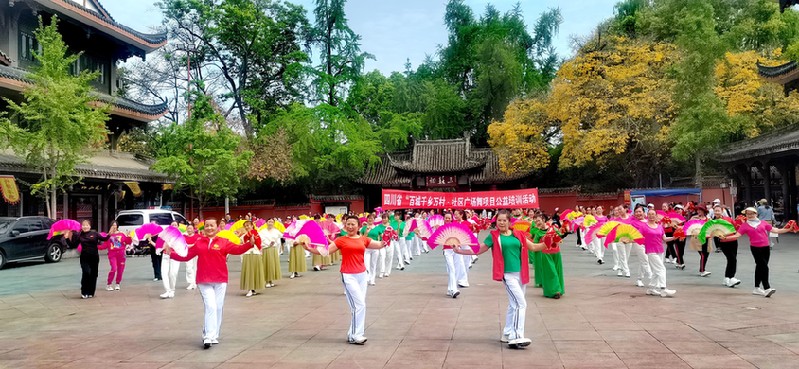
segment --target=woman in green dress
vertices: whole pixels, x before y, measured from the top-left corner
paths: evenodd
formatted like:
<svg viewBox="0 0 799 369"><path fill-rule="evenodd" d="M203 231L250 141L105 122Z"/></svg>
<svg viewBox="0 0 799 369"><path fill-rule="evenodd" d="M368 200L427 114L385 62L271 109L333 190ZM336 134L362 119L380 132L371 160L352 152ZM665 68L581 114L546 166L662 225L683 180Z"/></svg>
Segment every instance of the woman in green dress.
<svg viewBox="0 0 799 369"><path fill-rule="evenodd" d="M303 273L307 271L307 263L304 248L300 245L294 245L292 240L290 248L289 257L289 265L290 279L302 276L298 273Z"/></svg>
<svg viewBox="0 0 799 369"><path fill-rule="evenodd" d="M282 233L274 227L274 218L267 221L267 228L259 232L262 240L262 260L265 271L265 287L270 288L275 286L274 281L281 279L282 275L278 250L281 246L281 241Z"/></svg>
<svg viewBox="0 0 799 369"><path fill-rule="evenodd" d="M535 253L535 282L537 287L543 287L543 296L550 298L558 299L565 293L562 266L562 259L558 244ZM558 236L563 237L561 233L548 224L546 216L542 214L536 214L534 217L534 224L530 230L534 242L539 243L548 230L552 229Z"/></svg>

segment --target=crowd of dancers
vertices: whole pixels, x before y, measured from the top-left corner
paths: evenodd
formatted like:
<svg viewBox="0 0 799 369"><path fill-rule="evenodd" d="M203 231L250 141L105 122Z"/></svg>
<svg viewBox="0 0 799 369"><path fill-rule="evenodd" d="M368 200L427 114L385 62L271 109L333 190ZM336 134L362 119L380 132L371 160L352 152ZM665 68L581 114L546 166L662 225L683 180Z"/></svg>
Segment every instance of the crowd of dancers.
<svg viewBox="0 0 799 369"><path fill-rule="evenodd" d="M469 210L404 212L400 211L341 216L317 215L311 219L323 225L329 244L325 247L312 246L306 237L286 237L275 225L296 221L292 218L259 220L248 214L235 231L238 241L219 236L219 230L229 228L225 219L196 219L189 225L172 224L182 229L189 248L186 256L174 254L169 245L151 234L138 241L118 230L114 222L107 233L95 232L88 221L82 221L80 232L64 232L64 239L71 247L81 246L81 296L88 299L95 295L99 250L107 249L111 268L107 280L107 291L119 291L124 271L126 249L143 246L152 248L153 280L162 281L165 291L160 298L174 298L179 265L186 262L187 289L199 289L205 308L203 347L209 348L218 342L228 278L228 255L241 255L240 289L246 298L257 295L283 277L280 256L288 253L288 277L293 279L308 271L308 259L316 272L339 263L345 294L353 316L346 341L355 345L366 343L364 322L366 311L365 299L368 286L374 286L381 279L390 277L393 270L404 270L421 254L441 249L447 278L446 298L457 298L469 284L469 270L480 254L491 251L492 278L504 285L508 298L506 321L500 340L513 348L522 348L532 343L524 334L524 319L526 312L526 287L531 281L547 298L560 299L565 293L560 245L563 238L573 234L578 248L594 254L599 265L605 265L606 251L610 254L616 275L623 278L635 277L635 285L646 288L646 295L673 297L677 292L667 287L666 264L672 264L679 270L685 270L684 254L686 245L700 254L699 276L707 277L706 263L714 244L727 258L724 286L735 287L742 283L736 277L738 238L747 234L756 265L754 294L769 297L777 291L769 285L770 233L778 234L797 230L795 223L779 230L758 217L758 209L748 207L737 220L725 206L716 203L710 208L689 203L685 207L681 204L663 204L660 212L651 204L630 209L625 205L616 206L606 215L603 206L579 207L568 214L555 211L551 217L535 209L476 213ZM725 219L735 224L735 232L716 234L705 242L696 242L696 235L685 235L683 226L687 220ZM458 224L478 241L474 245L444 243L436 244L429 236L436 228L452 223ZM618 238L606 239L596 235L595 229L608 222L630 225L639 231L641 239Z"/></svg>

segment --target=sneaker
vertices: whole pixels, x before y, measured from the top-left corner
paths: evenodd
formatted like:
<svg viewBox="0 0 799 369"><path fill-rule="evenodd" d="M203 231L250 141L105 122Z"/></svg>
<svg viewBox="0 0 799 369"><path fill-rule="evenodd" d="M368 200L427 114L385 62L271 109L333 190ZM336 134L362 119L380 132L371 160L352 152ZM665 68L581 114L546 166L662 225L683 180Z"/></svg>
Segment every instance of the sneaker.
<svg viewBox="0 0 799 369"><path fill-rule="evenodd" d="M196 284L192 283L193 284L189 284L186 289L188 290L192 290L196 289Z"/></svg>
<svg viewBox="0 0 799 369"><path fill-rule="evenodd" d="M119 291L121 288L120 284L116 284L115 288L113 288L117 291Z"/></svg>
<svg viewBox="0 0 799 369"><path fill-rule="evenodd" d="M380 273L378 276L378 278L382 278L380 279L384 278L385 274L384 273Z"/></svg>
<svg viewBox="0 0 799 369"><path fill-rule="evenodd" d="M250 297L254 295L253 291L251 290L247 292L245 296L246 297Z"/></svg>
<svg viewBox="0 0 799 369"><path fill-rule="evenodd" d="M212 341L211 339L211 344L214 345L219 344L219 341L217 339L213 339Z"/></svg>
<svg viewBox="0 0 799 369"><path fill-rule="evenodd" d="M296 273L292 273L289 278L291 279L295 278Z"/></svg>
<svg viewBox="0 0 799 369"><path fill-rule="evenodd" d="M399 268L399 270L404 271L405 269L404 265L403 267Z"/></svg>
<svg viewBox="0 0 799 369"><path fill-rule="evenodd" d="M624 274L622 270L618 270L617 272L617 276L620 277L622 277Z"/></svg>
<svg viewBox="0 0 799 369"><path fill-rule="evenodd" d="M602 259L597 259L597 264L601 265L605 263L604 262Z"/></svg>
<svg viewBox="0 0 799 369"><path fill-rule="evenodd" d="M532 341L528 338L516 338L518 339L511 340L508 342L509 346L513 345L517 346L514 348L520 348L525 347L530 345Z"/></svg>
<svg viewBox="0 0 799 369"><path fill-rule="evenodd" d="M777 291L773 288L769 288L764 291L764 297L770 297Z"/></svg>
<svg viewBox="0 0 799 369"><path fill-rule="evenodd" d="M267 283L265 286L265 288L271 288L272 286L272 284L271 283Z"/></svg>
<svg viewBox="0 0 799 369"><path fill-rule="evenodd" d="M372 280L369 284L369 285L374 286L377 284L373 281Z"/></svg>
<svg viewBox="0 0 799 369"><path fill-rule="evenodd" d="M161 299L167 299L173 297L174 295L170 294L172 293L168 291L164 293L160 295L159 295Z"/></svg>
<svg viewBox="0 0 799 369"><path fill-rule="evenodd" d="M112 285L110 283L108 286L107 284L106 290L109 291L113 291L114 289Z"/></svg>
<svg viewBox="0 0 799 369"><path fill-rule="evenodd" d="M646 294L649 295L657 296L661 296L661 292L655 289L647 289Z"/></svg>
<svg viewBox="0 0 799 369"><path fill-rule="evenodd" d="M83 299L87 299L88 297L88 295L81 295L82 300Z"/></svg>
<svg viewBox="0 0 799 369"><path fill-rule="evenodd" d="M457 283L458 287L465 288L466 288L470 287L469 283Z"/></svg>
<svg viewBox="0 0 799 369"><path fill-rule="evenodd" d="M676 290L665 289L661 289L660 292L660 296L663 297L672 297L676 294Z"/></svg>
<svg viewBox="0 0 799 369"><path fill-rule="evenodd" d="M636 286L639 287L644 287L644 285L641 279L638 279L636 282Z"/></svg>
<svg viewBox="0 0 799 369"><path fill-rule="evenodd" d="M729 286L730 280L730 278L726 278L725 276L723 283L721 283L725 286Z"/></svg>
<svg viewBox="0 0 799 369"><path fill-rule="evenodd" d="M460 291L455 291L452 293L452 297L453 299L458 297L460 295Z"/></svg>
<svg viewBox="0 0 799 369"><path fill-rule="evenodd" d="M712 274L710 273L712 272L706 271L699 273L700 277L706 277Z"/></svg>
<svg viewBox="0 0 799 369"><path fill-rule="evenodd" d="M314 266L313 269L315 271L321 271L321 268L318 266Z"/></svg>
<svg viewBox="0 0 799 369"><path fill-rule="evenodd" d="M153 278L153 281L159 281L162 279L158 278Z"/></svg>
<svg viewBox="0 0 799 369"><path fill-rule="evenodd" d="M616 265L613 265L615 266L611 269L614 271L619 271L620 269L620 267Z"/></svg>
<svg viewBox="0 0 799 369"><path fill-rule="evenodd" d="M754 295L758 295L765 296L765 292L762 288L758 287L757 287L753 290L752 294Z"/></svg>
<svg viewBox="0 0 799 369"><path fill-rule="evenodd" d="M631 277L630 272L625 272L624 276L627 278L630 278Z"/></svg>
<svg viewBox="0 0 799 369"><path fill-rule="evenodd" d="M203 341L203 347L204 349L208 349L210 348L212 344L211 340L207 339L206 339L204 340Z"/></svg>
<svg viewBox="0 0 799 369"><path fill-rule="evenodd" d="M354 337L356 338L352 338L348 339L348 343L353 344L360 345L364 345L367 340L367 338L365 337Z"/></svg>
<svg viewBox="0 0 799 369"><path fill-rule="evenodd" d="M95 296L93 295L87 295L88 298L92 298Z"/></svg>
<svg viewBox="0 0 799 369"><path fill-rule="evenodd" d="M730 278L729 283L727 286L731 288L735 287L740 284L741 284L741 281L734 277L732 278Z"/></svg>
<svg viewBox="0 0 799 369"><path fill-rule="evenodd" d="M560 299L562 297L561 293L557 292L551 297L554 299Z"/></svg>
<svg viewBox="0 0 799 369"><path fill-rule="evenodd" d="M500 339L500 342L503 343L509 343L509 335L505 334L504 333Z"/></svg>

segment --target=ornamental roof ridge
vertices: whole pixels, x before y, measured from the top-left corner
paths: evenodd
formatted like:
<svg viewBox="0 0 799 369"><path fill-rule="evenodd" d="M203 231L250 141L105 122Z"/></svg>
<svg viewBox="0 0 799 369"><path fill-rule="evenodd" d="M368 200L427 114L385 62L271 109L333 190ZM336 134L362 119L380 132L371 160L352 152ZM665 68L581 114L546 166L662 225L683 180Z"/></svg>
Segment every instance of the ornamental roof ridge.
<svg viewBox="0 0 799 369"><path fill-rule="evenodd" d="M725 163L733 162L746 159L753 159L762 156L792 150L799 150L799 124L795 124L784 129L776 129L752 138L746 139L731 143L722 148L717 156L715 157L717 161Z"/></svg>
<svg viewBox="0 0 799 369"><path fill-rule="evenodd" d="M117 22L103 6L96 0L91 0L93 4L97 6L98 10L91 9L71 0L37 0L35 1L45 6L52 6L65 11L71 10L86 13L101 22L109 26L140 40L154 48L160 47L167 42L167 32L149 33L140 32L130 27Z"/></svg>
<svg viewBox="0 0 799 369"><path fill-rule="evenodd" d="M150 116L161 116L167 111L168 105L168 101L164 101L158 104L146 104L142 103L122 97L108 95L94 90L92 94L96 95L99 101L110 104L120 109L131 111L137 113L141 113ZM27 77L29 72L18 68L8 66L0 65L0 79L6 78L30 84L34 82ZM151 120L156 120L157 118Z"/></svg>

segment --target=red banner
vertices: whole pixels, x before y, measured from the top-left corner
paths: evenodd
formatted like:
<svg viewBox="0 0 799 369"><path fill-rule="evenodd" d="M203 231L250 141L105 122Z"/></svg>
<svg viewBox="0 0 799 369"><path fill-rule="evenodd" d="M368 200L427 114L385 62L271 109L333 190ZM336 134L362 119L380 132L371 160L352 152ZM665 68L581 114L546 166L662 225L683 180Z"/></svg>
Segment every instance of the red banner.
<svg viewBox="0 0 799 369"><path fill-rule="evenodd" d="M382 189L382 206L383 210L406 209L465 209L520 208L539 208L539 201L537 188L502 191L468 192L425 192Z"/></svg>

